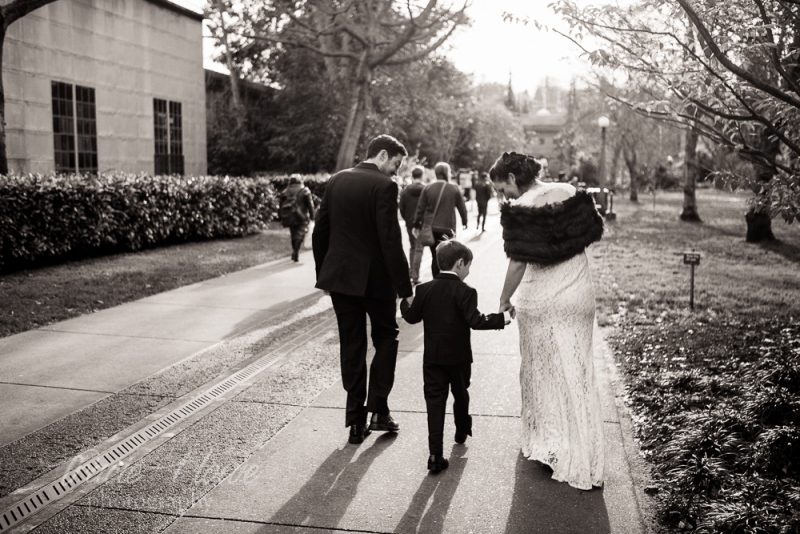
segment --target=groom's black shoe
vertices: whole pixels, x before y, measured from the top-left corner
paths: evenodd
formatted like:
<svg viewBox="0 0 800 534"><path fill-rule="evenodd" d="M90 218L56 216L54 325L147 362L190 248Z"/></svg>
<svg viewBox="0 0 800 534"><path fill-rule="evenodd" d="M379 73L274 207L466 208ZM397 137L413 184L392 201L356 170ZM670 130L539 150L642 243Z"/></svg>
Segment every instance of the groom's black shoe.
<svg viewBox="0 0 800 534"><path fill-rule="evenodd" d="M359 444L363 442L365 437L370 434L370 430L363 425L355 424L350 426L349 439L348 438L349 443L354 444Z"/></svg>
<svg viewBox="0 0 800 534"><path fill-rule="evenodd" d="M400 428L399 424L397 424L389 414L381 415L382 414L373 413L368 430L369 431L379 431L398 432Z"/></svg>
<svg viewBox="0 0 800 534"><path fill-rule="evenodd" d="M449 467L449 461L440 455L430 455L428 459L427 465L427 469L433 474L441 472Z"/></svg>
<svg viewBox="0 0 800 534"><path fill-rule="evenodd" d="M457 430L454 439L456 443L461 444L465 443L468 435L471 435L471 432L462 432Z"/></svg>

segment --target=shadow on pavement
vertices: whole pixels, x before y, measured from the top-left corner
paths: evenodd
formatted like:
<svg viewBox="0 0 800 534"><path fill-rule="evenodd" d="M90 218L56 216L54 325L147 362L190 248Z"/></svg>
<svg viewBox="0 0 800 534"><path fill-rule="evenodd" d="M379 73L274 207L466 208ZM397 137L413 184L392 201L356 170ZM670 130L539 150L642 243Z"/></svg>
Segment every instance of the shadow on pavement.
<svg viewBox="0 0 800 534"><path fill-rule="evenodd" d="M513 496L505 531L506 534L528 534L536 532L579 533L606 534L610 533L609 519L602 488L584 491L573 488L566 484L551 479L552 472L548 467L536 461L529 460L520 452L517 458Z"/></svg>
<svg viewBox="0 0 800 534"><path fill-rule="evenodd" d="M436 475L427 475L413 497L408 509L399 522L395 529L396 533L416 533L437 534L442 533L449 507L465 468L467 459L463 457L466 447L454 445L449 457L450 465L446 471Z"/></svg>
<svg viewBox="0 0 800 534"><path fill-rule="evenodd" d="M335 450L319 467L301 489L284 504L270 519L270 523L300 525L324 528L336 528L357 492L357 486L369 469L374 460L392 444L397 435L393 433L384 433L376 439L369 448L363 449L358 446L347 444L344 448ZM274 532L274 528L270 526L258 532L269 533Z"/></svg>

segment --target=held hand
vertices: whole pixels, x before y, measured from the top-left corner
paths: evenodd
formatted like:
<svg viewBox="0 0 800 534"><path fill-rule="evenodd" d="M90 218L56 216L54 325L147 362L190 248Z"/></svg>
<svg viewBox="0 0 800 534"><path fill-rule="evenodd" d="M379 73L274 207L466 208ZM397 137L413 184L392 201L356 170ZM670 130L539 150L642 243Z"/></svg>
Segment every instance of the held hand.
<svg viewBox="0 0 800 534"><path fill-rule="evenodd" d="M500 303L499 313L502 313L508 311L512 319L515 319L516 311L515 312L515 308L509 301L505 301Z"/></svg>
<svg viewBox="0 0 800 534"><path fill-rule="evenodd" d="M413 228L412 231L413 236L416 238L419 236L420 230L417 228Z"/></svg>

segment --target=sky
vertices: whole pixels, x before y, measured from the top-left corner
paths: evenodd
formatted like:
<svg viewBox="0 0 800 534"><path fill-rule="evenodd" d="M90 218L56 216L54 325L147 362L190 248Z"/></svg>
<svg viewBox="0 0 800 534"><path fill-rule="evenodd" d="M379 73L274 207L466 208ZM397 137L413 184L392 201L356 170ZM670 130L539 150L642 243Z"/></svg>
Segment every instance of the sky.
<svg viewBox="0 0 800 534"><path fill-rule="evenodd" d="M502 20L505 12L537 21L546 26L564 27L563 23L547 6L550 0L473 0L468 12L472 25L459 29L441 49L460 70L472 74L476 82L495 82L507 84L510 72L515 93L529 90L532 94L547 76L550 84L557 84L566 87L572 77L588 73L587 62L579 58L581 50L565 38L551 31L537 29L533 24L510 23ZM204 39L206 67L224 71L223 65L213 65L213 44L210 39ZM198 10L202 10L205 0L172 0L176 3ZM459 5L461 0L443 0L444 4ZM579 4L591 4L593 0L578 0Z"/></svg>

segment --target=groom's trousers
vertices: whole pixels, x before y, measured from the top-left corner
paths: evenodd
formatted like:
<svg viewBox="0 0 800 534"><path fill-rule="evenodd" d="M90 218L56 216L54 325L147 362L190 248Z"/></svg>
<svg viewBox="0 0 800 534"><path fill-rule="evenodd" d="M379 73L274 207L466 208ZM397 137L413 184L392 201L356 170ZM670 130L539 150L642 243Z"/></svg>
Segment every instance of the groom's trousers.
<svg viewBox="0 0 800 534"><path fill-rule="evenodd" d="M396 320L396 300L352 296L331 292L332 303L337 319L340 342L340 350L342 381L347 394L345 427L355 424L366 424L367 412L382 414L389 414L387 399L393 386L398 348L398 326ZM368 316L371 324L371 336L375 352L369 371L369 389L367 382L367 333L366 322Z"/></svg>
<svg viewBox="0 0 800 534"><path fill-rule="evenodd" d="M453 408L455 424L457 431L467 434L472 435L472 419L469 413L469 395L468 391L471 375L471 363L456 365L441 365L423 364L424 395L426 402L427 412L429 452L434 455L443 455L443 440L446 405L450 389L454 398Z"/></svg>

